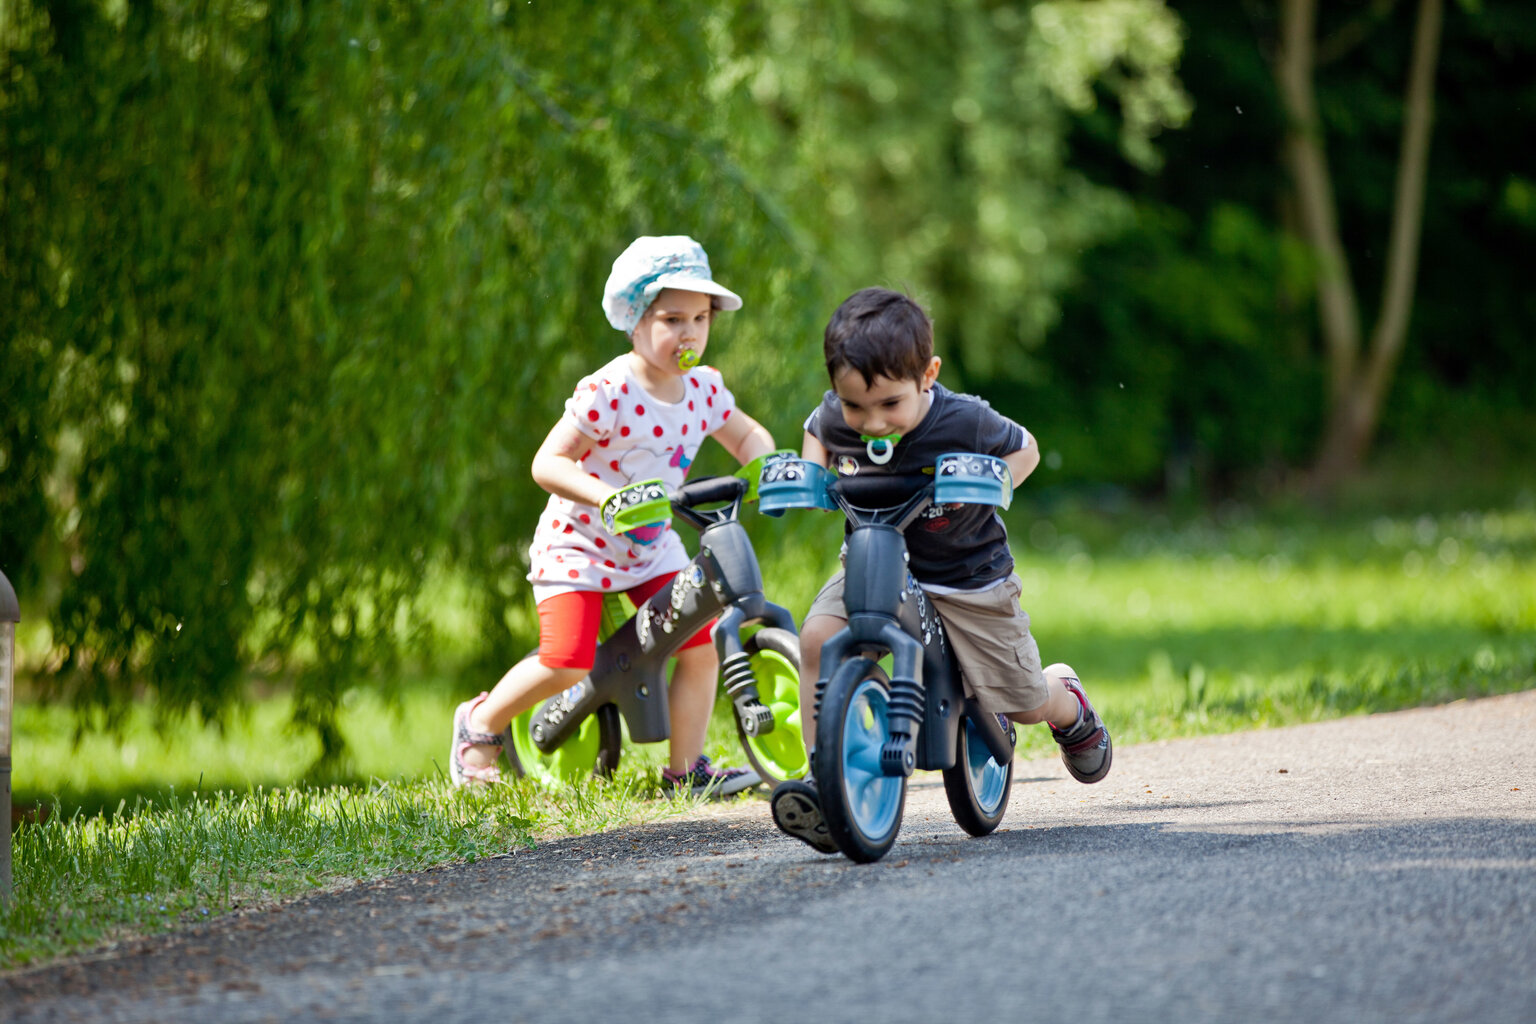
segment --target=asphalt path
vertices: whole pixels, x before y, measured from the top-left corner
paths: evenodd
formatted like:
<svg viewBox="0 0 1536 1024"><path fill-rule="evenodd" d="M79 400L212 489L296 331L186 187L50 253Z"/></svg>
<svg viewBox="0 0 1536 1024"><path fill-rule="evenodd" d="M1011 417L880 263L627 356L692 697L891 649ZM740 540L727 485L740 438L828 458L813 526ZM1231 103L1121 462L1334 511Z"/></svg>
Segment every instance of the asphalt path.
<svg viewBox="0 0 1536 1024"><path fill-rule="evenodd" d="M880 864L861 866L819 854L773 830L764 800L739 802L678 821L541 844L538 849L354 887L100 952L46 968L0 976L0 1018L9 1021L722 1021L950 1021L962 1018L1089 1022L1536 1022L1536 691L1485 700L1291 728L1118 748L1111 776L1093 787L1073 782L1057 760L1020 762L1004 827L987 839L970 839L953 824L937 775L915 776L898 845Z"/></svg>

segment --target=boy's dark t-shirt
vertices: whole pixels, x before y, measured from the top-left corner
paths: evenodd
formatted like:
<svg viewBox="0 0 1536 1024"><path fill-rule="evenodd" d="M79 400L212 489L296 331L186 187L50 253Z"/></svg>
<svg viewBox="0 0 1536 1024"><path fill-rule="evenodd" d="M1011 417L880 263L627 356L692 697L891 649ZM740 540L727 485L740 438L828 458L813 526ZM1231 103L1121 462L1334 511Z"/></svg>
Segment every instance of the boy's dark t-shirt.
<svg viewBox="0 0 1536 1024"><path fill-rule="evenodd" d="M936 382L932 389L932 406L913 432L901 438L890 461L881 466L871 461L866 443L845 423L837 394L829 389L803 427L829 451L830 468L839 475L930 473L938 456L955 452L971 452L1001 457L1025 448L1029 436L1019 424L993 410L983 399L950 391ZM911 573L920 583L966 590L980 589L1010 574L1014 565L1004 526L994 507L966 504L930 505L930 509L905 532Z"/></svg>

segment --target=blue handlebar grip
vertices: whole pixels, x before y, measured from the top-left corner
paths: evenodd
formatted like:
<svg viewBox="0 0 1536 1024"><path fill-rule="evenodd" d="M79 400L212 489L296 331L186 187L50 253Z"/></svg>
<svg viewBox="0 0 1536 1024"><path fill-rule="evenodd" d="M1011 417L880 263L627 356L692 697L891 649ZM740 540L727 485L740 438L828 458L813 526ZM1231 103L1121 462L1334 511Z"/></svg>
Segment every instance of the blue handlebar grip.
<svg viewBox="0 0 1536 1024"><path fill-rule="evenodd" d="M1013 488L1011 473L1006 463L1001 458L971 453L951 453L939 457L935 465L934 501L941 503L982 504L1007 509L1011 503Z"/></svg>
<svg viewBox="0 0 1536 1024"><path fill-rule="evenodd" d="M828 487L834 478L826 468L816 463L797 458L787 458L765 463L759 486L759 510L770 515L791 508L812 508L831 510L836 508L828 492Z"/></svg>

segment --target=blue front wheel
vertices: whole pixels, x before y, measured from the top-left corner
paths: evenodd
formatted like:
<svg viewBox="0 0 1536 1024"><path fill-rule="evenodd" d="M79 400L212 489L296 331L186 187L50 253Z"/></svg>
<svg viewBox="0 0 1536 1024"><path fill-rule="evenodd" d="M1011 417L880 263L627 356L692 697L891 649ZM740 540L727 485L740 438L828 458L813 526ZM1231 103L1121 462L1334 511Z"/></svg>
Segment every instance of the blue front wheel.
<svg viewBox="0 0 1536 1024"><path fill-rule="evenodd" d="M878 664L866 658L853 658L839 666L823 694L818 713L813 770L828 830L841 851L855 862L875 862L889 851L900 827L906 792L906 776L884 774L880 761L881 748L889 738L889 680Z"/></svg>

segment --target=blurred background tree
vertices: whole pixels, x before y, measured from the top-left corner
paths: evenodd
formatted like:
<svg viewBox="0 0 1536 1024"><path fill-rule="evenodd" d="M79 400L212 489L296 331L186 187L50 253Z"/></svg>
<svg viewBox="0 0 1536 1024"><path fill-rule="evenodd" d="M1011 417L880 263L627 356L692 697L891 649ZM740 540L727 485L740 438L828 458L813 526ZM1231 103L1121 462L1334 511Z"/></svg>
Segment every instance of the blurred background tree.
<svg viewBox="0 0 1536 1024"><path fill-rule="evenodd" d="M1080 420L1059 437L1063 479L1117 480L1196 497L1294 485L1319 463L1335 386L1327 343L1319 325L1319 283L1326 261L1303 231L1283 150L1290 126L1275 75L1281 52L1281 5L1177 2L1187 42L1178 73L1195 106L1187 128L1161 137L1162 166L1155 176L1129 169L1114 153L1115 109L1111 98L1072 128L1070 164L1134 197L1134 228L1084 255L1079 281L1063 298L1063 320L1050 338L1049 382L1036 417L1053 424ZM1381 387L1378 444L1386 453L1435 453L1452 462L1474 459L1513 467L1530 463L1536 431L1527 396L1536 390L1536 360L1529 344L1536 306L1513 254L1531 250L1535 227L1531 147L1508 132L1528 120L1536 84L1522 69L1536 50L1536 17L1508 6L1458 2L1446 8L1433 96L1434 128L1428 146L1420 255L1397 369ZM1401 158L1418 5L1372 1L1321 7L1312 88L1350 287L1363 295L1382 296L1388 274L1390 229Z"/></svg>
<svg viewBox="0 0 1536 1024"><path fill-rule="evenodd" d="M431 656L427 579L458 578L484 660L503 665L527 644L524 545L542 498L526 464L575 379L622 349L597 305L610 260L635 234L687 232L748 306L719 322L711 353L751 409L788 445L821 387L820 327L844 294L872 283L908 288L934 311L947 382L981 393L1040 435L1048 456L1041 483L1109 482L1152 495L1242 492L1312 463L1326 433L1329 365L1316 314L1326 261L1299 224L1282 146L1296 125L1277 86L1283 9L1263 4L865 0L844 5L557 5L501 2L6 0L0 22L0 562L52 624L51 693L112 713L149 694L163 711L216 717L241 696L250 672L293 681L299 721L338 754L335 710L348 687L391 684L403 662ZM1390 448L1493 435L1510 451L1530 452L1536 365L1528 338L1536 317L1523 260L1536 229L1529 147L1536 18L1463 0L1445 11L1425 181L1422 258L1396 376L1381 387L1379 438ZM1401 144L1416 6L1371 1L1319 10L1312 87L1352 286L1379 294ZM1364 27L1369 45L1331 45Z"/></svg>

